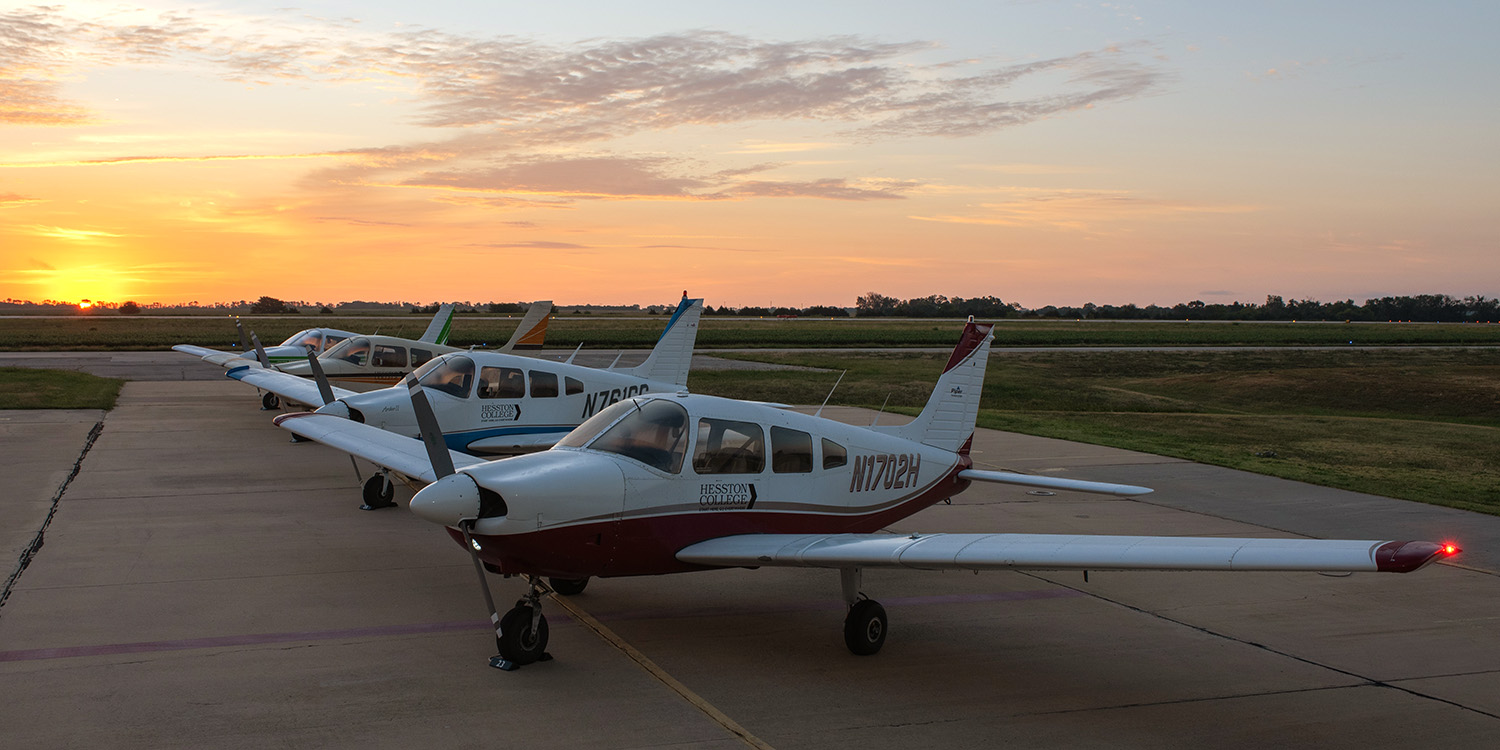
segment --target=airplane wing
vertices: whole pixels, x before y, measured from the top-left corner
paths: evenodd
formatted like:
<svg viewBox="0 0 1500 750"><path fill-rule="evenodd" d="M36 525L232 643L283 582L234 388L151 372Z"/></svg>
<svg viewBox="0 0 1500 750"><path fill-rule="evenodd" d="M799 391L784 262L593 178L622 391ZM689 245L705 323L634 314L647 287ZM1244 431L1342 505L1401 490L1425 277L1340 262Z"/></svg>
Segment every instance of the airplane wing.
<svg viewBox="0 0 1500 750"><path fill-rule="evenodd" d="M430 459L422 441L334 415L301 412L279 415L273 422L299 436L331 446L411 478L427 483L437 481ZM449 450L455 469L486 463L484 459Z"/></svg>
<svg viewBox="0 0 1500 750"><path fill-rule="evenodd" d="M971 480L1050 489L1059 489L1091 493L1130 497L1148 494L1154 491L1145 487L1049 477L1034 475L970 469L958 472L958 478Z"/></svg>
<svg viewBox="0 0 1500 750"><path fill-rule="evenodd" d="M225 376L248 383L262 390L274 393L285 401L316 406L322 405L324 401L316 382L310 379L273 369L268 370L256 365L237 367L228 371ZM358 392L338 387L332 387L333 397L338 399L353 395Z"/></svg>
<svg viewBox="0 0 1500 750"><path fill-rule="evenodd" d="M256 360L243 358L239 352L226 352L193 345L173 345L172 350L196 356L211 363L225 367L247 365L257 368L262 367Z"/></svg>
<svg viewBox="0 0 1500 750"><path fill-rule="evenodd" d="M887 567L933 570L988 570L1015 569L1288 571L1339 572L1410 572L1459 551L1451 545L1420 541L1374 541L1295 539L1024 534L844 534L812 535L746 534L718 538L690 545L675 555L682 562L710 566L735 567L780 566L840 568Z"/></svg>

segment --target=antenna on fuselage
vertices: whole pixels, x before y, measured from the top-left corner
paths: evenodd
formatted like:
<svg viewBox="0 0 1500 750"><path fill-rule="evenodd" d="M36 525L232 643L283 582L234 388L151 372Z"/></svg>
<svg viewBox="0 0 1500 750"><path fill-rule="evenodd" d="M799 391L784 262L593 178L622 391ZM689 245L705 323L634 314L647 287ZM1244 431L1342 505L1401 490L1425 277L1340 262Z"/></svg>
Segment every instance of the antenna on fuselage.
<svg viewBox="0 0 1500 750"><path fill-rule="evenodd" d="M606 369L611 370L615 368L615 367L623 356L623 350L621 350L616 357Z"/></svg>
<svg viewBox="0 0 1500 750"><path fill-rule="evenodd" d="M581 342L572 354L568 358L564 363L567 364L572 364L577 355L581 350L584 344Z"/></svg>
<svg viewBox="0 0 1500 750"><path fill-rule="evenodd" d="M833 387L825 398L824 402L820 406L813 416L819 416L824 407L825 407L844 376L848 370L844 370L836 381Z"/></svg>
<svg viewBox="0 0 1500 750"><path fill-rule="evenodd" d="M870 427L875 427L879 418L888 404L890 396L889 391L881 408L871 423Z"/></svg>

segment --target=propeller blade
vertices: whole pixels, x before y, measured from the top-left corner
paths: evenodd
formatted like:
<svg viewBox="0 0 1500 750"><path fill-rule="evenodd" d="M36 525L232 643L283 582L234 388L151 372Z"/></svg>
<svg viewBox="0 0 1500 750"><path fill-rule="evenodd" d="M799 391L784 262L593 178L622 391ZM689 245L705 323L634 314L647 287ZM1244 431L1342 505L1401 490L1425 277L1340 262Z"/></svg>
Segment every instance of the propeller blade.
<svg viewBox="0 0 1500 750"><path fill-rule="evenodd" d="M440 479L455 473L455 468L435 415L423 390L415 377L408 375L406 381L420 433L436 478Z"/></svg>
<svg viewBox="0 0 1500 750"><path fill-rule="evenodd" d="M335 400L331 385L322 368L317 355L310 349L308 355L308 361L324 405L330 404Z"/></svg>
<svg viewBox="0 0 1500 750"><path fill-rule="evenodd" d="M248 351L252 348L246 336L246 334L240 320L236 317L235 320L235 325L238 331L242 351Z"/></svg>
<svg viewBox="0 0 1500 750"><path fill-rule="evenodd" d="M471 557L481 584L481 590L488 609L496 637L497 651L501 650L501 622L482 563L479 557L472 538L473 519L460 522L459 527L464 535L465 545Z"/></svg>
<svg viewBox="0 0 1500 750"><path fill-rule="evenodd" d="M250 337L257 355L258 360L264 368L271 370L272 366L267 355L256 334L252 330Z"/></svg>

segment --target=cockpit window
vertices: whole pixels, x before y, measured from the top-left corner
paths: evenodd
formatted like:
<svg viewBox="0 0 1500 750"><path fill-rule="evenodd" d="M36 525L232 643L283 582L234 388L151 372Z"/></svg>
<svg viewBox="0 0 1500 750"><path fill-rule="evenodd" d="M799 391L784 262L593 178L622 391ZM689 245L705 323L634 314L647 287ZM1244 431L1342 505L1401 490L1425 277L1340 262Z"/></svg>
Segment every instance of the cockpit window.
<svg viewBox="0 0 1500 750"><path fill-rule="evenodd" d="M478 394L480 398L487 399L501 398L506 399L518 399L525 397L525 386L524 377L520 369L503 367L486 367L481 368Z"/></svg>
<svg viewBox="0 0 1500 750"><path fill-rule="evenodd" d="M626 456L667 473L680 473L687 446L687 411L681 406L666 399L656 399L647 402L628 416L621 420L590 445L592 449Z"/></svg>
<svg viewBox="0 0 1500 750"><path fill-rule="evenodd" d="M581 424L555 445L562 447L582 447L606 428L635 408L635 400L623 400L599 411Z"/></svg>
<svg viewBox="0 0 1500 750"><path fill-rule="evenodd" d="M364 338L353 338L345 341L325 352L321 357L327 359L337 359L349 362L356 365L363 366L367 360L370 350L369 340Z"/></svg>
<svg viewBox="0 0 1500 750"><path fill-rule="evenodd" d="M728 474L761 473L765 464L765 447L763 430L758 424L731 420L705 418L700 420L693 463L694 470L699 474Z"/></svg>
<svg viewBox="0 0 1500 750"><path fill-rule="evenodd" d="M414 374L424 388L440 391L459 398L467 398L473 384L475 367L472 360L464 356L450 356L433 360L422 366Z"/></svg>
<svg viewBox="0 0 1500 750"><path fill-rule="evenodd" d="M811 435L805 432L774 426L770 430L772 445L772 467L774 473L804 473L813 471L813 444Z"/></svg>

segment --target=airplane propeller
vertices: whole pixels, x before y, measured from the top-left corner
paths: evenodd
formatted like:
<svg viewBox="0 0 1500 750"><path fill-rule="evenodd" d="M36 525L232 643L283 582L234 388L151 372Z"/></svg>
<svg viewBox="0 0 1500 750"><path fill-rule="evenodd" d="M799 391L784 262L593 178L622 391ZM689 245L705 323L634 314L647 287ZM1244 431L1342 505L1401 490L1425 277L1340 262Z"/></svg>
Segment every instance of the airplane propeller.
<svg viewBox="0 0 1500 750"><path fill-rule="evenodd" d="M331 385L323 370L316 354L309 348L307 359L324 406L332 403L335 399Z"/></svg>
<svg viewBox="0 0 1500 750"><path fill-rule="evenodd" d="M245 330L240 320L236 316L235 320L235 324L238 331L242 351L248 351L252 348L246 336Z"/></svg>
<svg viewBox="0 0 1500 750"><path fill-rule="evenodd" d="M473 536L473 528L479 519L498 509L504 511L503 499L475 485L474 517L460 519L458 524L481 585L481 589L495 632L498 654L490 659L490 666L509 671L531 661L551 659L545 652L548 631L545 617L540 614L539 584L533 580L532 589L526 598L502 618L498 613L483 564L478 554L480 549ZM433 410L421 386L414 376L407 375L406 382L418 426L434 475L433 487L456 475L456 471Z"/></svg>

